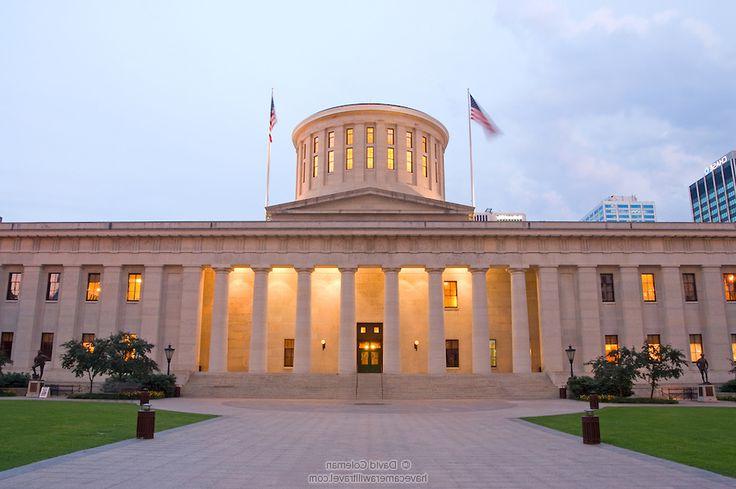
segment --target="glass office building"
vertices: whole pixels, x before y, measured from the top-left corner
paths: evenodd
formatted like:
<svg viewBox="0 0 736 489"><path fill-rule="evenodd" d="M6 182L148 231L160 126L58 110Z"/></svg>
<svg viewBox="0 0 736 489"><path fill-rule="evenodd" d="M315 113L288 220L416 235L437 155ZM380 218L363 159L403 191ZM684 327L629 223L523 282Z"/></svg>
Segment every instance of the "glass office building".
<svg viewBox="0 0 736 489"><path fill-rule="evenodd" d="M652 201L639 201L636 196L621 196L613 195L602 201L582 219L582 221L597 222L656 222L656 214L655 203Z"/></svg>
<svg viewBox="0 0 736 489"><path fill-rule="evenodd" d="M734 175L736 171L736 151L731 151L709 166L706 170L706 175L690 186L690 196L693 218L695 222L736 222L736 196L734 186Z"/></svg>

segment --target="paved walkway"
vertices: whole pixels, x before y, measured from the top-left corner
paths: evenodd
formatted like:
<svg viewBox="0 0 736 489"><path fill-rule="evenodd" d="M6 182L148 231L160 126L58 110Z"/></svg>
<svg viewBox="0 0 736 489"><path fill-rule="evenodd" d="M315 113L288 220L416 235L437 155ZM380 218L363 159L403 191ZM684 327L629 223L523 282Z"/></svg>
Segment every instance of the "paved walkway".
<svg viewBox="0 0 736 489"><path fill-rule="evenodd" d="M624 488L735 488L736 480L609 446L583 446L578 438L529 425L515 419L521 416L581 411L583 404L572 401L396 401L383 405L325 401L289 401L169 399L154 402L154 407L186 411L223 414L221 418L161 433L152 441L130 440L0 473L0 488L176 488L384 487L380 484L336 484L336 477L372 474L415 477L413 487L450 488ZM383 468L363 469L363 461L387 462ZM333 481L325 484L308 484L309 474Z"/></svg>

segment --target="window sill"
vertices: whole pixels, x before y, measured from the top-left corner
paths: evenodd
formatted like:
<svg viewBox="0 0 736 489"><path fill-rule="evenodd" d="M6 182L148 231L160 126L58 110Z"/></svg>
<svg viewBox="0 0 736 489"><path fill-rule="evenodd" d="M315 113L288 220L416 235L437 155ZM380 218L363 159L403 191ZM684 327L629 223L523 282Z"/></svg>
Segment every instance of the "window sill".
<svg viewBox="0 0 736 489"><path fill-rule="evenodd" d="M447 370L458 370L460 369L459 365L458 367L446 367Z"/></svg>
<svg viewBox="0 0 736 489"><path fill-rule="evenodd" d="M84 302L87 304L95 304L99 303L99 300L85 300Z"/></svg>
<svg viewBox="0 0 736 489"><path fill-rule="evenodd" d="M447 311L453 311L455 312L459 310L459 308L457 307L445 307L444 310Z"/></svg>

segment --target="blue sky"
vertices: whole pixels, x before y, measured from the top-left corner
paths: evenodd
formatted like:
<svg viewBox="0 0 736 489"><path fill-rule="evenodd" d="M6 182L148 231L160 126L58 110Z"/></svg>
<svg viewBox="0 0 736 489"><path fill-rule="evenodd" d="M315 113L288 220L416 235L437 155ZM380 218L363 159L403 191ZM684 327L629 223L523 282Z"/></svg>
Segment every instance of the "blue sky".
<svg viewBox="0 0 736 489"><path fill-rule="evenodd" d="M657 202L660 220L690 221L688 187L709 163L736 147L736 43L733 31L736 2L451 2L204 2L37 2L6 0L0 3L0 215L7 221L124 220L261 220L263 215L267 121L270 89L274 86L279 121L274 134L271 203L291 201L294 196L294 150L290 139L292 127L311 113L330 106L365 101L395 103L420 109L443 121L452 136L446 154L447 200L469 204L466 86L504 132L502 137L486 141L479 126L474 127L477 207L526 212L533 220L577 220L609 194L634 194Z"/></svg>

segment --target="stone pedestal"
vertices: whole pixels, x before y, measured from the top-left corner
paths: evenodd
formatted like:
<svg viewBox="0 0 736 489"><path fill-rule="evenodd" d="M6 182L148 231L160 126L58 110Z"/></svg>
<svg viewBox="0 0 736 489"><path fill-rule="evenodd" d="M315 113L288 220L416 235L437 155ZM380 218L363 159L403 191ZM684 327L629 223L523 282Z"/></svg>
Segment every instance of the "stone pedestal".
<svg viewBox="0 0 736 489"><path fill-rule="evenodd" d="M697 402L717 402L715 385L714 387L712 384L699 384L697 390L698 388L698 393Z"/></svg>
<svg viewBox="0 0 736 489"><path fill-rule="evenodd" d="M33 397L38 398L41 390L44 385L44 380L30 380L27 387L26 397Z"/></svg>

